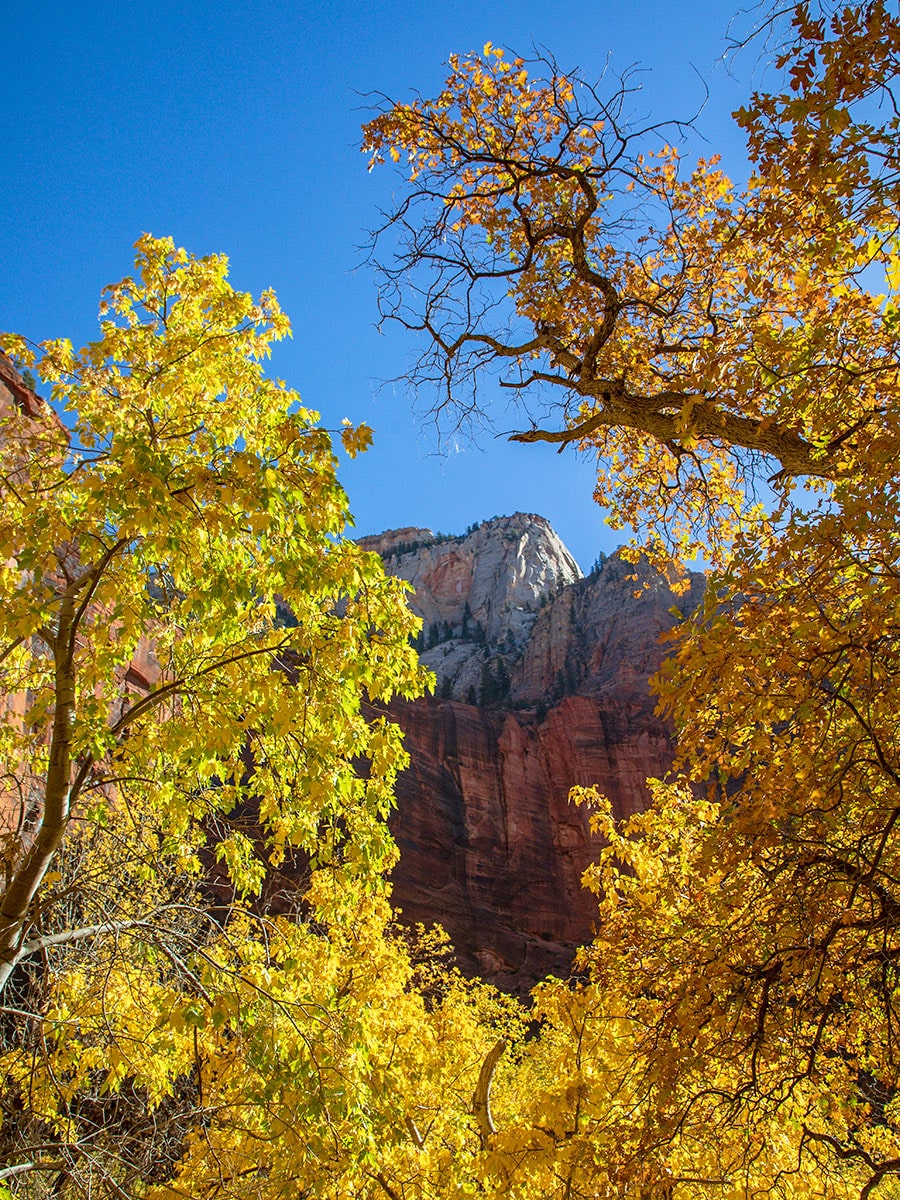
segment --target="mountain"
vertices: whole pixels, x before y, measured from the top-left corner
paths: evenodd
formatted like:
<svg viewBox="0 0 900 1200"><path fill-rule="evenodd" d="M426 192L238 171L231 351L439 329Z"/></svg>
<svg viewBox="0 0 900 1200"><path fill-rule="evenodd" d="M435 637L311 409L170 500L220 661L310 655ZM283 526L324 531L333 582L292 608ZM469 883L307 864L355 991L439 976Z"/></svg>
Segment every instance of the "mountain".
<svg viewBox="0 0 900 1200"><path fill-rule="evenodd" d="M411 527L360 540L365 547L380 553L389 571L413 583L412 607L424 618L423 659L438 676L435 698L391 705L391 713L404 729L412 763L400 780L393 826L402 856L393 873L394 898L407 922L441 923L450 935L462 966L513 990L524 990L549 972L566 972L576 947L590 938L596 902L579 881L599 848L588 830L588 813L567 802L572 784L596 784L623 817L647 804L646 778L666 774L673 756L670 731L656 714L648 682L665 655L661 638L676 622L672 610L690 613L703 595L704 576L692 573L687 596L675 597L663 579L645 565L633 566L614 554L585 577L546 519L522 513L487 521L454 539Z"/></svg>

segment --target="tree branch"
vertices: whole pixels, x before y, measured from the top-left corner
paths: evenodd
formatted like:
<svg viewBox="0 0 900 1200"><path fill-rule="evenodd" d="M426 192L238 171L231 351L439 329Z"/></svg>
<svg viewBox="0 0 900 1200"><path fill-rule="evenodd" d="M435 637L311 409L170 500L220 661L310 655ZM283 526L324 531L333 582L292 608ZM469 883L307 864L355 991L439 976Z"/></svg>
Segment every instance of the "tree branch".
<svg viewBox="0 0 900 1200"><path fill-rule="evenodd" d="M489 1139L496 1131L490 1106L490 1093L495 1069L508 1044L505 1039L500 1039L488 1053L483 1062L472 1100L472 1109L480 1128L483 1145L486 1145Z"/></svg>
<svg viewBox="0 0 900 1200"><path fill-rule="evenodd" d="M834 479L841 473L830 459L830 450L820 451L795 432L775 422L742 416L729 412L702 398L682 393L666 392L647 397L627 393L620 383L603 381L587 390L591 394L598 394L603 407L579 423L560 431L534 429L512 434L508 440L526 443L542 441L564 445L585 439L603 428L623 427L649 434L661 442L677 442L689 434L693 437L758 451L781 462L784 475ZM686 429L681 419L681 410L690 404L690 422ZM660 411L676 404L679 412Z"/></svg>

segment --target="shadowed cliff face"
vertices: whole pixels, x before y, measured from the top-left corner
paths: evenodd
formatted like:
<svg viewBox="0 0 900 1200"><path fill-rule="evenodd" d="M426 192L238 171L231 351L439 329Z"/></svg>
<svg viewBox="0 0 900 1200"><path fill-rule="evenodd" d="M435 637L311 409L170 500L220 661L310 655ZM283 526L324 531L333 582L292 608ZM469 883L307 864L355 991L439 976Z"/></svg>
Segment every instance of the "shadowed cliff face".
<svg viewBox="0 0 900 1200"><path fill-rule="evenodd" d="M648 681L665 655L661 637L676 622L669 609L691 612L702 596L703 576L693 576L689 595L677 599L659 576L613 557L585 580L544 519L519 514L485 523L469 537L439 541L423 529L385 534L385 564L417 587L411 604L426 618L424 658L438 675L437 698L393 705L390 711L404 729L412 764L401 778L393 827L402 855L393 873L394 898L407 922L440 922L451 936L463 966L509 989L524 990L548 973L566 973L576 947L591 937L596 901L580 887L581 874L598 851L588 829L588 813L567 802L572 784L598 785L622 817L646 806L646 779L667 773L672 751L668 730L656 715ZM379 551L381 538L370 538L365 544ZM473 580L490 579L478 592ZM478 568L487 555L491 572ZM474 563L463 575L459 562Z"/></svg>

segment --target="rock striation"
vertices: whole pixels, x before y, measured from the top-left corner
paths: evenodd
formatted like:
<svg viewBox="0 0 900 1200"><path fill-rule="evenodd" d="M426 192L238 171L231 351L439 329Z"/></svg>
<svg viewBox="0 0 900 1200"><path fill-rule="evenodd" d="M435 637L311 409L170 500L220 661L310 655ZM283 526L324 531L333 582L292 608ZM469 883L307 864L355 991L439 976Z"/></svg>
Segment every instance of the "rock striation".
<svg viewBox="0 0 900 1200"><path fill-rule="evenodd" d="M676 598L663 579L643 565L635 567L614 554L586 579L546 520L527 513L486 521L461 538L446 538L413 527L362 540L365 546L381 553L389 570L414 584L411 606L424 618L423 657L437 676L436 697L391 707L405 733L412 764L400 779L393 827L402 855L393 875L394 898L407 922L441 923L453 939L462 966L512 990L524 990L547 974L567 971L576 947L590 938L596 905L579 881L599 848L588 828L588 813L568 803L572 784L598 785L622 817L647 805L646 779L666 774L673 756L670 731L656 714L648 681L664 657L663 635L701 600L704 577L692 574L688 595Z"/></svg>

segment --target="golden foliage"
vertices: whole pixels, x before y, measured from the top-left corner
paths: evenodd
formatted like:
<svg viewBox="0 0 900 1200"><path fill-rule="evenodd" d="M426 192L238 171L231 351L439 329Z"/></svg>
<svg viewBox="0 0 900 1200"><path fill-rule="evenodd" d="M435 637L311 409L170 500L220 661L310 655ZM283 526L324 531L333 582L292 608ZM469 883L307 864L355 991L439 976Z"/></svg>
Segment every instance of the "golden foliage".
<svg viewBox="0 0 900 1200"><path fill-rule="evenodd" d="M384 265L386 312L428 338L417 377L445 387L435 406L459 421L478 409L466 386L493 369L516 396L540 390L557 407L558 427L525 430L516 439L577 445L598 455L597 497L613 525L640 528L650 558L670 568L697 552L713 567L705 608L680 630L658 684L663 709L675 717L679 738L678 778L656 787L653 809L618 826L596 791L578 795L598 805L594 820L609 844L588 881L599 893L599 936L584 956L584 1003L616 1015L628 1049L616 1073L632 1119L611 1139L629 1165L608 1194L598 1184L578 1195L895 1195L900 1167L899 1067L896 1007L900 922L898 619L900 414L897 304L900 159L895 105L900 19L894 6L869 4L797 9L780 61L785 89L756 96L737 118L747 131L755 171L745 189L735 188L711 159L685 173L664 129L632 133L622 119L628 88L609 98L549 62L532 67L494 48L456 61L439 97L390 107L365 128L369 157L404 163L409 186L379 242L397 233L400 246ZM595 1065L611 1052L608 1040L589 1055Z"/></svg>
<svg viewBox="0 0 900 1200"><path fill-rule="evenodd" d="M431 337L422 368L445 383L443 406L460 401L459 385L498 364L517 394L543 384L560 398L560 428L519 435L594 448L602 460L597 494L618 524L643 525L650 554L663 564L700 549L715 566L704 611L680 630L658 688L680 731L678 776L654 785L654 807L619 824L595 789L578 790L607 846L585 881L598 891L599 929L574 981L545 980L527 1009L446 967L436 933L411 946L395 932L381 879L394 854L384 821L403 751L391 726L362 719L360 698L413 693L424 681L407 648L415 623L377 562L339 538L347 513L327 438L288 390L264 378L259 361L287 326L272 295L256 303L228 287L223 258L195 260L162 241L141 240L136 275L110 290L102 340L78 355L63 341L44 346L43 371L69 406L76 439L12 416L2 428L3 689L13 698L0 737L23 813L39 813L38 833L10 843L10 885L0 907L9 980L4 996L1 1188L22 1196L295 1197L437 1200L475 1196L657 1200L896 1196L900 1171L896 1000L900 921L898 625L896 118L872 119L872 101L891 94L900 21L880 3L836 10L830 23L797 8L782 94L756 96L743 114L758 175L740 192L708 161L686 175L666 139L635 148L621 104L552 69L543 81L489 44L482 55L455 59L441 95L388 109L366 129L371 160L403 163L411 185L394 224L410 241L387 272L386 310ZM226 822L237 808L257 815L271 859L300 848L313 864L303 917L205 911L195 876L209 821ZM238 890L251 894L265 869L256 841L237 823L218 851ZM125 670L144 640L153 644L160 676L135 694ZM343 430L347 453L365 450L370 430ZM774 469L772 503L754 489Z"/></svg>

